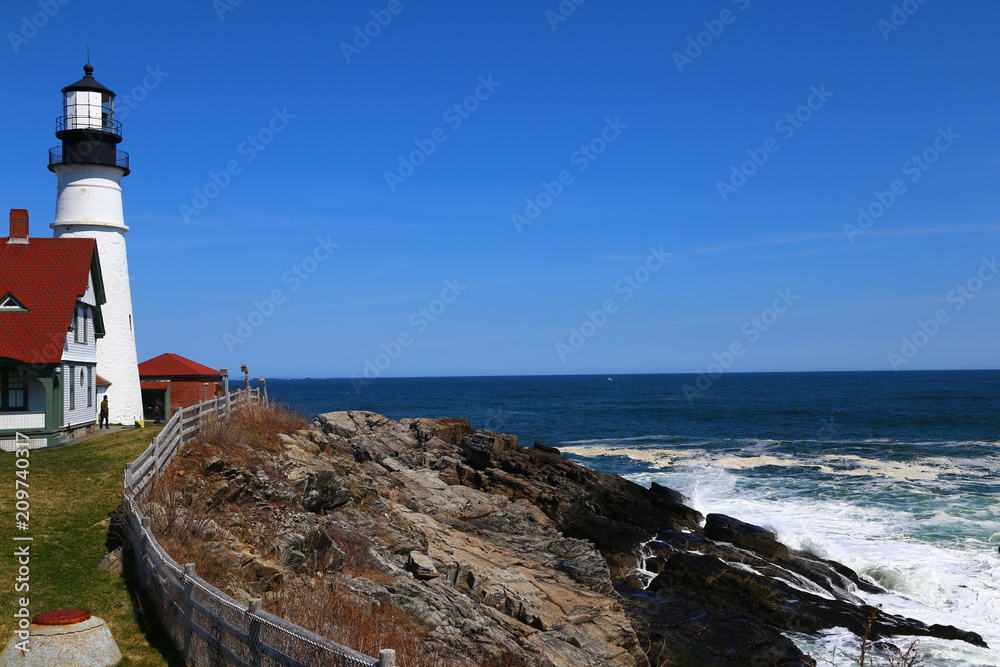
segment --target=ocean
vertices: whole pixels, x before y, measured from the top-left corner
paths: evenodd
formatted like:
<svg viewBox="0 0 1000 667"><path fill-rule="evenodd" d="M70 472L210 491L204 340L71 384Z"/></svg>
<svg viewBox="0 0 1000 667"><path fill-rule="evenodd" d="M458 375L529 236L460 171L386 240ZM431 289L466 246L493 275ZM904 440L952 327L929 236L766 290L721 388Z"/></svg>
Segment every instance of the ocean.
<svg viewBox="0 0 1000 667"><path fill-rule="evenodd" d="M870 604L932 624L949 624L980 633L992 648L983 650L960 642L920 638L918 648L928 667L1000 666L1000 382L1000 371L931 371L925 372L838 372L729 374L712 380L685 375L560 376L378 379L360 387L345 379L268 380L269 396L310 415L348 409L375 411L390 417L464 417L474 426L517 435L523 445L541 442L558 447L567 457L599 471L618 474L647 487L653 480L684 493L701 513L719 512L772 529L789 546L843 562L890 592L867 597ZM820 637L792 637L823 664L850 665L851 661L833 655L857 646L849 632L835 629Z"/></svg>

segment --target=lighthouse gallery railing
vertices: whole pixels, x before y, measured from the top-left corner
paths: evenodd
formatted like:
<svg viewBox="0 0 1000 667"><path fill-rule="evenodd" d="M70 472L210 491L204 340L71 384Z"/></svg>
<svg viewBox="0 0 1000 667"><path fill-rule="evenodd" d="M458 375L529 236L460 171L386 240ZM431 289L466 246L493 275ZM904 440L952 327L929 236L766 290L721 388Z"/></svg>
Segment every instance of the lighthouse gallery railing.
<svg viewBox="0 0 1000 667"><path fill-rule="evenodd" d="M239 404L264 400L255 388L202 403L176 412L146 450L126 467L124 485L124 544L126 573L152 603L157 616L187 664L197 667L213 665L233 665L241 667L354 667L394 667L395 651L383 650L377 660L335 643L263 610L259 599L244 605L198 576L192 564L182 567L165 552L152 533L149 520L138 506L155 476L168 465L183 444L192 438L202 418L212 414L222 417Z"/></svg>

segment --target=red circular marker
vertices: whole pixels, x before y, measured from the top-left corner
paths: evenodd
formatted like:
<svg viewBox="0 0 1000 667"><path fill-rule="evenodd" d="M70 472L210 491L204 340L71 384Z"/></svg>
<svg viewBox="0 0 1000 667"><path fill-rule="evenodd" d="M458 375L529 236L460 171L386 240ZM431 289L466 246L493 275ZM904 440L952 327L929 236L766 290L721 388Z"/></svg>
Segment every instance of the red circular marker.
<svg viewBox="0 0 1000 667"><path fill-rule="evenodd" d="M33 617L32 622L39 625L67 625L82 622L91 618L91 614L88 610L78 609L66 609L46 612L38 614Z"/></svg>

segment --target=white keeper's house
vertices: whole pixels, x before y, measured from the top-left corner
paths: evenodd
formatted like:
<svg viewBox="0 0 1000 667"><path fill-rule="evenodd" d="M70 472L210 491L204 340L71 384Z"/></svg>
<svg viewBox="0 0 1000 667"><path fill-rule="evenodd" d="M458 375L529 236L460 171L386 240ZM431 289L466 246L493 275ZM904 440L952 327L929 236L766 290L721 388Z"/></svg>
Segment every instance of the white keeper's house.
<svg viewBox="0 0 1000 667"><path fill-rule="evenodd" d="M116 148L122 140L121 123L114 118L115 94L92 78L93 68L88 62L81 80L63 88L63 109L56 121L56 136L62 144L49 150L48 168L58 176L55 219L50 225L54 238L29 238L27 213L19 208L12 211L10 237L0 239L0 447L12 444L15 432L30 438L34 447L57 444L96 424L100 393L109 396L111 423L132 424L143 416L126 248L121 179L130 173L128 154Z"/></svg>
<svg viewBox="0 0 1000 667"><path fill-rule="evenodd" d="M106 335L102 313L105 295L96 241L90 239L29 238L28 212L21 208L10 212L10 235L0 239L0 447L8 451L13 450L15 434L35 448L56 445L73 436L94 429L98 403L97 342Z"/></svg>

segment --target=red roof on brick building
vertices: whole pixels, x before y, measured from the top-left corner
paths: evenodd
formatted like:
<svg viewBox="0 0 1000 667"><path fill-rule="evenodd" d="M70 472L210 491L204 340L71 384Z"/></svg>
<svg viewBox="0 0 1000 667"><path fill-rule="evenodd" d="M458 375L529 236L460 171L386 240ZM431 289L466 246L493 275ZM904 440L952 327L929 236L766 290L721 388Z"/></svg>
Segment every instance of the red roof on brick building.
<svg viewBox="0 0 1000 667"><path fill-rule="evenodd" d="M140 390L146 390L165 389L171 385L170 381L166 380L162 381L140 381Z"/></svg>
<svg viewBox="0 0 1000 667"><path fill-rule="evenodd" d="M162 377L205 376L210 376L221 380L221 375L219 371L203 365L173 353L165 353L143 362L138 365L140 378Z"/></svg>
<svg viewBox="0 0 1000 667"><path fill-rule="evenodd" d="M73 320L77 301L87 293L90 274L93 270L97 302L102 305L105 301L96 241L88 238L16 238L13 244L5 237L0 237L0 301L10 296L25 309L0 309L0 356L28 363L50 364L61 362L66 337ZM103 335L103 322L98 308L95 312L98 335Z"/></svg>

